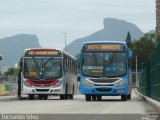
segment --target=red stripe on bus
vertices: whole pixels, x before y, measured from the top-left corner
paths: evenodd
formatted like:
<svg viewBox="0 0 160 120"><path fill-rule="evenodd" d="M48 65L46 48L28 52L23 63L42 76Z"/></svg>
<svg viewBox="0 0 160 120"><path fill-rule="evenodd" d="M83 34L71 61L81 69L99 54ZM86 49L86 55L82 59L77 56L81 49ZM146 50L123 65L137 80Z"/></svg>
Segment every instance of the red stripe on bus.
<svg viewBox="0 0 160 120"><path fill-rule="evenodd" d="M52 86L59 82L60 81L56 79L50 80L34 80L30 79L25 82L28 82L30 85L35 86Z"/></svg>

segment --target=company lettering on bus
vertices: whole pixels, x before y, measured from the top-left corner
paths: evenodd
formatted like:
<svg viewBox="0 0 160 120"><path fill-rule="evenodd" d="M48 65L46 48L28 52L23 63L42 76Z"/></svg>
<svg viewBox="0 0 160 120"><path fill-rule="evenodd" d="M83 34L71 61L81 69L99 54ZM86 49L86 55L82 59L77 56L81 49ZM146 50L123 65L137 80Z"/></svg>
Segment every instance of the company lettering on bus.
<svg viewBox="0 0 160 120"><path fill-rule="evenodd" d="M125 51L125 48L123 44L86 44L84 47L84 51Z"/></svg>
<svg viewBox="0 0 160 120"><path fill-rule="evenodd" d="M55 56L60 57L61 55L61 51L57 50L29 50L31 51L26 51L25 56L29 56L27 57L32 56Z"/></svg>

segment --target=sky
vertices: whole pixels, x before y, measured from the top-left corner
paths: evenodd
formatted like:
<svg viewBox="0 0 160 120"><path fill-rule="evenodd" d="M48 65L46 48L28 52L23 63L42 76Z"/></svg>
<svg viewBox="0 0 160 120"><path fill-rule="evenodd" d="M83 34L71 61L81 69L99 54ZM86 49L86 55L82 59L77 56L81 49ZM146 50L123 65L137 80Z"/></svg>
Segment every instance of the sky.
<svg viewBox="0 0 160 120"><path fill-rule="evenodd" d="M75 39L82 38L91 34L99 30L103 29L103 18L115 18L128 21L137 25L143 32L147 32L155 29L156 23L156 15L155 0L0 0L0 39L3 38L12 36L18 34L36 34L42 47L57 48L63 49L65 45L65 37L64 33L66 33L66 40L68 44L75 40Z"/></svg>

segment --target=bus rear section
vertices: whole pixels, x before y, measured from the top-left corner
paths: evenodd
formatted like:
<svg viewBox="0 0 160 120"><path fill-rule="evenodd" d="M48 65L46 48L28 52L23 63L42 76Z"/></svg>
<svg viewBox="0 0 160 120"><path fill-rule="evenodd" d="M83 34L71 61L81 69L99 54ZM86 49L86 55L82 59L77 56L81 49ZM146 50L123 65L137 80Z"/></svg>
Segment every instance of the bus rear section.
<svg viewBox="0 0 160 120"><path fill-rule="evenodd" d="M60 99L73 99L73 87L76 82L76 75L74 76L64 72L63 64L64 62L63 51L54 49L30 49L26 50L24 55L21 60L21 70L19 74L18 87L18 97L21 97L21 95L28 95L30 100L33 100L36 94L40 100L43 99L47 99L48 97L48 95L59 95L60 97ZM66 85L68 84L72 84L71 87L68 88ZM69 90L67 91L66 92L66 88ZM72 79L72 81L70 80L68 79ZM68 77L65 76L67 75Z"/></svg>
<svg viewBox="0 0 160 120"><path fill-rule="evenodd" d="M85 43L83 46L81 54L80 63L81 68L80 81L80 89L81 93L86 96L85 97L86 101L97 100L101 100L103 95L104 96L121 96L122 101L126 101L127 99L131 99L131 82L132 84L131 76L131 72L129 66L129 60L128 60L131 53L129 51L126 44L123 42L91 42L89 43Z"/></svg>

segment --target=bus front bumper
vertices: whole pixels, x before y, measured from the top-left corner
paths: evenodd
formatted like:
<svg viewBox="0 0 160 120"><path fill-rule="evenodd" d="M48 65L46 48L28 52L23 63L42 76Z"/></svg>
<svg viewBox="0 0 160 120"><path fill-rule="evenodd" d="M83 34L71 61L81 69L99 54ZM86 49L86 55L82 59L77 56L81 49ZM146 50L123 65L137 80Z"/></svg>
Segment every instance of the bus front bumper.
<svg viewBox="0 0 160 120"><path fill-rule="evenodd" d="M58 94L62 94L63 92L63 88L62 87L64 86L55 87L57 88L51 87L29 87L23 86L23 89L22 94L38 94L36 95L41 94L46 94L51 95Z"/></svg>
<svg viewBox="0 0 160 120"><path fill-rule="evenodd" d="M93 94L107 96L116 96L124 94L122 95L128 95L129 94L128 91L128 84L126 84L123 86L118 87L120 86L117 87L113 86L90 86L92 87L88 86L80 85L80 88L81 94L85 95L88 94Z"/></svg>

